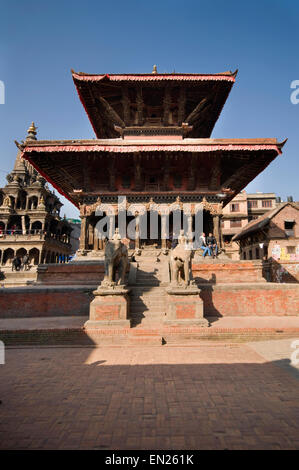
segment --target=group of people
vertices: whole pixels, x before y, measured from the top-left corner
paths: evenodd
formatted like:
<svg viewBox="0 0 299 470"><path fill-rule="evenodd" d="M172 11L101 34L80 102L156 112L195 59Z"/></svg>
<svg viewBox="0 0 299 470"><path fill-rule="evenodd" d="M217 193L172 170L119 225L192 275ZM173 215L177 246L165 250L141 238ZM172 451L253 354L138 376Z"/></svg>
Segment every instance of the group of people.
<svg viewBox="0 0 299 470"><path fill-rule="evenodd" d="M204 232L202 234L199 239L200 243L200 249L203 250L203 258L207 255L216 258L218 254L218 248L216 239L211 232L210 232L207 238Z"/></svg>
<svg viewBox="0 0 299 470"><path fill-rule="evenodd" d="M26 253L23 257L15 256L12 261L12 271L17 271L24 270L26 271L30 269L30 264L29 255L27 254Z"/></svg>

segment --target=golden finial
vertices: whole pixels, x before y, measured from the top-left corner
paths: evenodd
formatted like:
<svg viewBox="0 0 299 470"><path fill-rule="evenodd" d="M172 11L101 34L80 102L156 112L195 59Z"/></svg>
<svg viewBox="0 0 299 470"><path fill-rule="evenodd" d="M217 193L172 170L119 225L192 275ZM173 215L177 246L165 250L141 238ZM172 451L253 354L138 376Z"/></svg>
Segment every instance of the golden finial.
<svg viewBox="0 0 299 470"><path fill-rule="evenodd" d="M26 140L37 140L36 137L37 132L37 128L34 123L33 121L27 132L27 135Z"/></svg>
<svg viewBox="0 0 299 470"><path fill-rule="evenodd" d="M157 67L158 66L154 65L153 66L152 74L157 74L158 72L157 71Z"/></svg>
<svg viewBox="0 0 299 470"><path fill-rule="evenodd" d="M36 129L37 129L34 123L35 122L32 122L30 127L29 128L27 132L29 133L30 132L36 133Z"/></svg>

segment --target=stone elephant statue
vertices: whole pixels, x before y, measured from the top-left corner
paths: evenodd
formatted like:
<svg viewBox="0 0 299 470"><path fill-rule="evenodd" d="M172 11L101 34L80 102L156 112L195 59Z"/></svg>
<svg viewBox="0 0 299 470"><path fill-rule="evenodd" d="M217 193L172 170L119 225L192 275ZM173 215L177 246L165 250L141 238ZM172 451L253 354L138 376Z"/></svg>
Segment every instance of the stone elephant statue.
<svg viewBox="0 0 299 470"><path fill-rule="evenodd" d="M171 250L170 261L170 266L171 286L177 286L183 283L187 286L190 284L191 274L191 265L192 251L186 247L186 239L182 234L179 238L179 243L175 248Z"/></svg>
<svg viewBox="0 0 299 470"><path fill-rule="evenodd" d="M128 251L126 245L122 242L119 234L116 228L116 232L112 239L107 241L105 245L104 258L105 272L105 276L103 281L101 285L107 287L111 287L117 285L125 285L125 276L128 264ZM118 273L118 280L116 283L116 273Z"/></svg>

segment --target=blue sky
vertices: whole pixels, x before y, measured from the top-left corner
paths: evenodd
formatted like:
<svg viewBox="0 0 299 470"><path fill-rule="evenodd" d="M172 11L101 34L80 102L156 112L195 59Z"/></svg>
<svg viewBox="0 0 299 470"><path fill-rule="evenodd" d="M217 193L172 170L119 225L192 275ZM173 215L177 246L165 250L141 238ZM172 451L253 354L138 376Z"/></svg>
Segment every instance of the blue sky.
<svg viewBox="0 0 299 470"><path fill-rule="evenodd" d="M212 137L227 138L275 137L280 140L289 139L282 154L259 176L248 186L247 191L275 192L284 199L290 194L299 201L298 174L298 142L299 106L290 102L291 82L299 79L298 45L299 41L298 23L299 3L293 0L226 1L178 0L127 1L75 0L16 0L9 2L0 0L0 79L5 85L5 104L0 105L0 187L6 183L5 173L11 171L16 154L15 140L23 139L32 120L36 121L39 139L93 138L94 134L84 110L80 103L71 78L70 69L92 73L134 73L151 72L153 64L157 64L159 72L174 72L213 73L239 68L237 80L213 132ZM79 212L67 201L62 211L72 218Z"/></svg>

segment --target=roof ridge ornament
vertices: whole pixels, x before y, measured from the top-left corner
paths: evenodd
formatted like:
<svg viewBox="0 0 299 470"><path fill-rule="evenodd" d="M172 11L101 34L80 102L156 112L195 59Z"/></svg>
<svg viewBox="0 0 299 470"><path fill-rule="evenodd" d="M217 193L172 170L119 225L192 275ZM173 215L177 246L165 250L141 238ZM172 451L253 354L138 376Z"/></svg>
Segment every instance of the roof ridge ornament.
<svg viewBox="0 0 299 470"><path fill-rule="evenodd" d="M158 73L157 69L157 65L153 65L152 75L153 74L157 74Z"/></svg>
<svg viewBox="0 0 299 470"><path fill-rule="evenodd" d="M37 140L36 136L37 132L36 133L37 128L34 123L33 121L27 131L27 135L25 140L26 142L28 141Z"/></svg>

